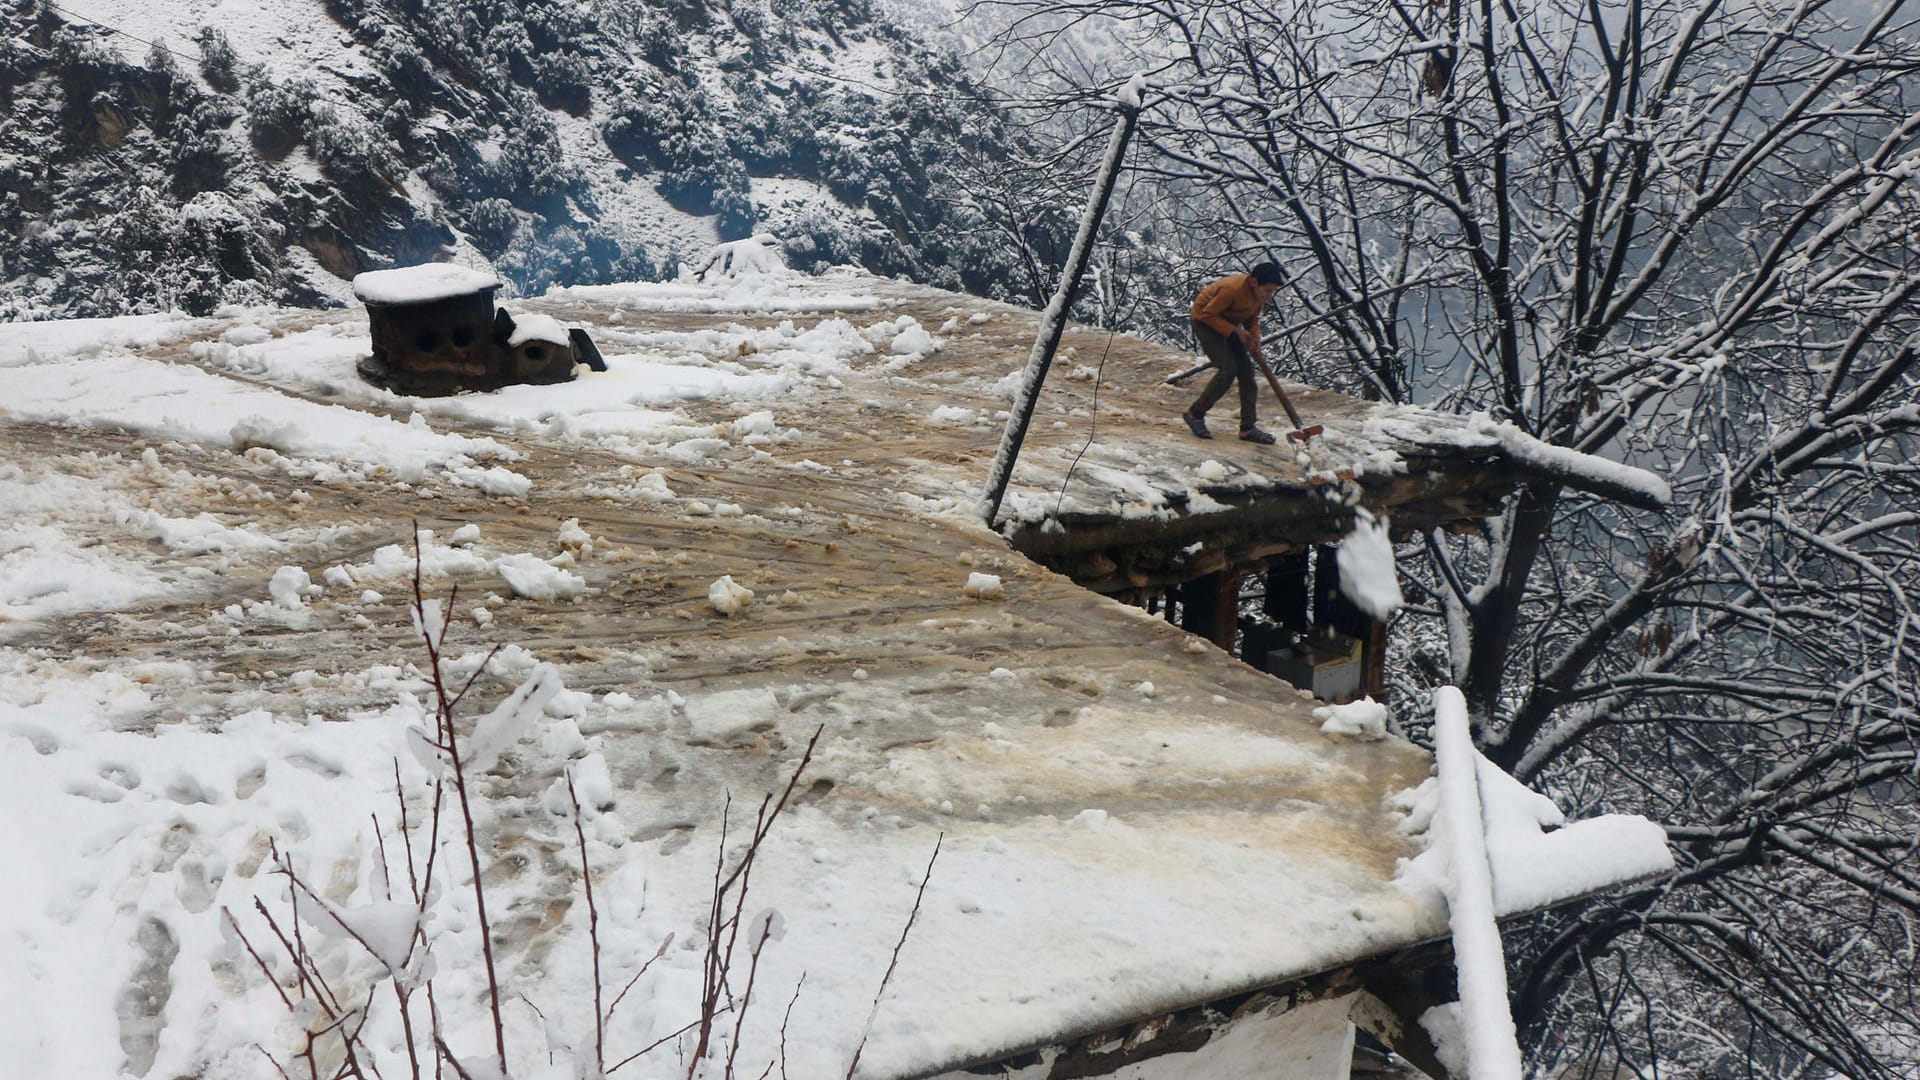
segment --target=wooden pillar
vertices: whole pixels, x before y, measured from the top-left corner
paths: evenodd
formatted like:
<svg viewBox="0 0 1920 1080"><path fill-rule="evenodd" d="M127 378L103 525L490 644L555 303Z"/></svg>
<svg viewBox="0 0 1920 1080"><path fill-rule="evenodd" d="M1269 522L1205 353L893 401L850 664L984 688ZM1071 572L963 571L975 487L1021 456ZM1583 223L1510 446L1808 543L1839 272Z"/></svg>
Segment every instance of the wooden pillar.
<svg viewBox="0 0 1920 1080"><path fill-rule="evenodd" d="M1237 606L1240 575L1237 570L1230 568L1185 583L1178 587L1179 599L1182 608L1180 625L1187 631L1206 638L1227 651L1232 650L1238 619Z"/></svg>
<svg viewBox="0 0 1920 1080"><path fill-rule="evenodd" d="M1381 702L1385 697L1385 672L1388 635L1386 621L1368 619L1368 632L1363 642L1361 693Z"/></svg>

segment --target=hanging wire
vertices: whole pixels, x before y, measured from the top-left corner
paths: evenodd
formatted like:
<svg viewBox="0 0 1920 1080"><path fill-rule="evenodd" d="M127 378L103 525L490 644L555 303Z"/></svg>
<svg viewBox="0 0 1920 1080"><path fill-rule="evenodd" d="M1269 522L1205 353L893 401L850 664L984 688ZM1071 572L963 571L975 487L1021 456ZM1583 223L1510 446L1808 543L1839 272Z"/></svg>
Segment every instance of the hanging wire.
<svg viewBox="0 0 1920 1080"><path fill-rule="evenodd" d="M1109 331L1109 337L1097 367L1091 402L1089 432L1087 438L1069 466L1057 496L1053 514L1057 518L1064 499L1065 492L1081 459L1089 448L1097 433L1098 405L1098 397L1104 374L1104 367L1118 330L1114 329Z"/></svg>

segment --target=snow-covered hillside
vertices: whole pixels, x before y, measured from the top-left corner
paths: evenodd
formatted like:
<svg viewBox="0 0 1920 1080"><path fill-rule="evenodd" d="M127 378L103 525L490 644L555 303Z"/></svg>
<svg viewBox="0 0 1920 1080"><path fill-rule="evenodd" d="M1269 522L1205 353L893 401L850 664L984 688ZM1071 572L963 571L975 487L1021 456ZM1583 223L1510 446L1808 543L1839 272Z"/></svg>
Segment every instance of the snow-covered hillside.
<svg viewBox="0 0 1920 1080"><path fill-rule="evenodd" d="M158 5L129 0L33 0L0 9L0 319L41 318L181 309L202 315L228 303L324 303L340 299L344 280L364 270L441 258L494 267L523 295L566 284L662 278L715 242L773 231L793 266L847 265L985 293L1005 277L1004 257L966 199L965 170L1002 152L1002 129L951 53L920 38L954 39L926 28L908 31L868 0L745 0L731 4L433 0L198 0Z"/></svg>

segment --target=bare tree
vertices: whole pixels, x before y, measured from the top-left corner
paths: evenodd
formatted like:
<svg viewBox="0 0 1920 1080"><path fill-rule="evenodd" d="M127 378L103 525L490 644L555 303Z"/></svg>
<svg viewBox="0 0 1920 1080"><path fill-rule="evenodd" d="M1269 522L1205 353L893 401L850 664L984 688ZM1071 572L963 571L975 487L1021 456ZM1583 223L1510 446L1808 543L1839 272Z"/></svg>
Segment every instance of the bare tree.
<svg viewBox="0 0 1920 1080"><path fill-rule="evenodd" d="M1918 916L1915 708L1920 546L1913 453L1920 416L1920 12L1902 1L1306 0L1276 5L1218 5L1189 0L1021 0L995 5L1024 76L1064 99L1093 94L1144 69L1168 98L1141 121L1167 216L1158 231L1227 268L1269 255L1291 271L1284 323L1326 335L1317 375L1389 400L1488 412L1548 442L1657 469L1674 484L1676 509L1662 516L1606 505L1544 478L1522 487L1476 537L1424 536L1403 568L1424 602L1398 624L1405 700L1441 680L1465 691L1485 753L1575 807L1635 808L1668 824L1680 869L1645 891L1541 923L1516 949L1515 1011L1539 1063L1590 1076L1677 1066L1701 1076L1910 1076L1920 1057L1913 920ZM1097 26L1100 65L1056 61L1062 36Z"/></svg>

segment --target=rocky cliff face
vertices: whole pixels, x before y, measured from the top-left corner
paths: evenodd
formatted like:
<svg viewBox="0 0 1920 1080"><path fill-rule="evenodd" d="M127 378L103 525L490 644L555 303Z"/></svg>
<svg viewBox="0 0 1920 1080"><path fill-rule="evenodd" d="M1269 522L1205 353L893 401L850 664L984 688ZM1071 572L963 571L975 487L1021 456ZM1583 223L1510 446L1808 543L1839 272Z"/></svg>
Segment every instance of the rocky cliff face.
<svg viewBox="0 0 1920 1080"><path fill-rule="evenodd" d="M523 294L557 284L667 276L715 242L770 231L797 267L845 263L954 288L991 292L1008 264L967 191L967 170L1004 153L1006 134L953 57L918 41L866 0L276 0L238 10L211 0L159 5L123 0L0 0L0 319L92 315L177 307L201 313L229 303L338 303L355 272L450 256L491 265Z"/></svg>

